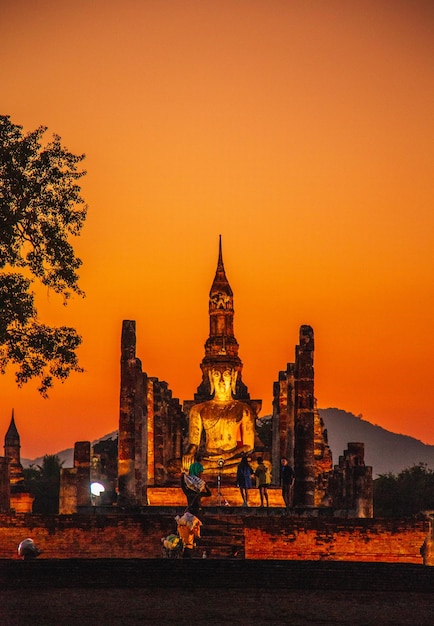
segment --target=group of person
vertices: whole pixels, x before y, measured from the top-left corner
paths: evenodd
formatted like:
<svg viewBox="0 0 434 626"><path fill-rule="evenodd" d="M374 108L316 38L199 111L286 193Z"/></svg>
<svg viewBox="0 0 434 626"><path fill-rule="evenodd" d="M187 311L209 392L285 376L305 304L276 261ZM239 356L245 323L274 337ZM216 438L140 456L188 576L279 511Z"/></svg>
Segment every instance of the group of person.
<svg viewBox="0 0 434 626"><path fill-rule="evenodd" d="M253 486L253 479L255 479L260 498L260 507L269 506L268 494L269 474L261 456L256 459L257 465L254 470L251 466L246 453L244 453L237 467L236 478L236 483L239 488L243 501L243 506L247 508L249 491ZM201 504L201 498L210 496L211 492L203 477L204 468L200 461L201 457L197 456L195 461L190 465L188 473L182 475L181 485L187 499L187 509L196 516L199 511ZM293 492L295 480L295 474L287 458L283 456L281 460L280 477L280 483L282 490L282 496L287 510L293 506Z"/></svg>
<svg viewBox="0 0 434 626"><path fill-rule="evenodd" d="M247 455L244 454L237 468L237 474L236 481L243 499L243 506L248 506L248 491L253 487L253 479L255 479L259 491L260 501L260 507L263 507L265 501L267 507L269 506L268 493L268 486L270 482L268 476L267 469L261 456L257 458L257 467L253 470L248 461ZM280 483L284 502L287 509L291 508L293 504L293 489L295 481L295 476L293 468L291 467L287 458L283 457L281 460Z"/></svg>

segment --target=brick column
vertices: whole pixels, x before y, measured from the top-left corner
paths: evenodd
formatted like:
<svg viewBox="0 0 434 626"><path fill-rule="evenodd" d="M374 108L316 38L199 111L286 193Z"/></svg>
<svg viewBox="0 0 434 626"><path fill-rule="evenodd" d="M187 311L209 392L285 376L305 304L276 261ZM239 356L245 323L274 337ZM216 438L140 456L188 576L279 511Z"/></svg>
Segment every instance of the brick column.
<svg viewBox="0 0 434 626"><path fill-rule="evenodd" d="M81 442L76 442L74 448L74 468L76 471L77 497L77 507L84 506L88 506L91 504L90 483L90 441L83 441Z"/></svg>
<svg viewBox="0 0 434 626"><path fill-rule="evenodd" d="M10 513L10 483L9 462L9 458L4 457L0 457L0 513Z"/></svg>
<svg viewBox="0 0 434 626"><path fill-rule="evenodd" d="M294 363L288 363L286 371L279 372L279 380L274 383L273 390L274 397L273 404L272 437L272 450L273 480L273 484L279 484L279 479L280 459L284 457L288 458L289 464L294 468Z"/></svg>
<svg viewBox="0 0 434 626"><path fill-rule="evenodd" d="M119 494L118 505L123 506L135 506L141 503L142 498L146 494L141 494L142 488L142 477L146 482L145 460L148 451L142 447L143 437L143 408L145 404L144 391L144 378L140 361L136 356L136 325L134 320L124 320L122 328L121 349L121 378L118 455L118 490ZM137 485L136 474L136 463L138 471L139 485Z"/></svg>
<svg viewBox="0 0 434 626"><path fill-rule="evenodd" d="M295 474L294 505L314 507L315 478L314 437L314 411L315 407L314 394L314 370L313 366L314 344L314 336L313 329L309 326L303 325L300 329L300 343L296 349L295 378L295 443L294 456Z"/></svg>

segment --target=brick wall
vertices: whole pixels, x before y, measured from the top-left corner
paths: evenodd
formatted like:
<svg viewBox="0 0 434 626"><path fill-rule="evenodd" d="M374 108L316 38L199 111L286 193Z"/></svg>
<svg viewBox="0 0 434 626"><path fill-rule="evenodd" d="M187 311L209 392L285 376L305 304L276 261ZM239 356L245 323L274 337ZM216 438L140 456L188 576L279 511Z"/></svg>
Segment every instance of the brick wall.
<svg viewBox="0 0 434 626"><path fill-rule="evenodd" d="M245 555L246 559L335 560L422 563L420 548L429 530L429 521L382 520L363 519L349 520L310 518L293 518L284 516L226 515L207 515L203 519L203 534L205 539L207 524L213 527L213 533L218 532L219 524L225 527L225 542L230 542L232 537L244 535ZM40 558L161 558L161 538L176 530L174 515L159 515L150 513L145 515L75 515L53 516L25 515L0 515L0 558L13 558L17 556L17 545L27 537L31 537L43 552ZM212 541L222 541L217 535ZM235 527L230 531L231 524Z"/></svg>
<svg viewBox="0 0 434 626"><path fill-rule="evenodd" d="M162 555L161 538L176 530L176 524L172 516L136 516L76 515L54 516L24 515L11 516L1 515L0 520L0 558L14 558L17 554L17 547L23 539L30 537L43 552L40 558L158 558Z"/></svg>
<svg viewBox="0 0 434 626"><path fill-rule="evenodd" d="M420 549L429 530L429 521L356 519L352 520L324 519L308 519L298 520L282 517L264 519L245 518L245 556L249 559L331 560L382 562L422 563Z"/></svg>

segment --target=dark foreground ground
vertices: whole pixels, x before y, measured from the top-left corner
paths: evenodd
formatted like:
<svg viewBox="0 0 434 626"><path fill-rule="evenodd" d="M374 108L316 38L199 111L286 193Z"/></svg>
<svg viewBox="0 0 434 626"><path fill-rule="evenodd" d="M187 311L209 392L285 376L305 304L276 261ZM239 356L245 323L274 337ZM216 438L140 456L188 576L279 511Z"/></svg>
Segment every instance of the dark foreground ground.
<svg viewBox="0 0 434 626"><path fill-rule="evenodd" d="M266 625L289 624L293 626L316 625L395 625L432 626L434 622L434 568L415 565L327 562L220 560L202 559L181 560L165 559L132 560L39 560L31 562L0 560L0 625L5 626L86 625L187 624L239 624Z"/></svg>

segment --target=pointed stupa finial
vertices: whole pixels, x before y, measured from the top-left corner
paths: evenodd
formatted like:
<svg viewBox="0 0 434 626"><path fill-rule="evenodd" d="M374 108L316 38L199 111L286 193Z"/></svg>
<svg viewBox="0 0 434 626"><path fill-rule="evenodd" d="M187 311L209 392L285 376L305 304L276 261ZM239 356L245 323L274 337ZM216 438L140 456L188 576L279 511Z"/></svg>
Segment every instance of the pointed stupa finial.
<svg viewBox="0 0 434 626"><path fill-rule="evenodd" d="M18 431L15 424L14 415L14 409L12 409L12 415L10 424L7 432L5 436L5 445L19 445L20 439Z"/></svg>
<svg viewBox="0 0 434 626"><path fill-rule="evenodd" d="M211 288L210 295L211 299L216 294L225 294L232 299L233 294L225 273L222 250L222 237L223 236L219 235L219 243L218 260L216 272L214 280Z"/></svg>
<svg viewBox="0 0 434 626"><path fill-rule="evenodd" d="M218 263L218 267L220 267L224 268L223 262L222 249L222 236L220 233L219 238L219 246Z"/></svg>

